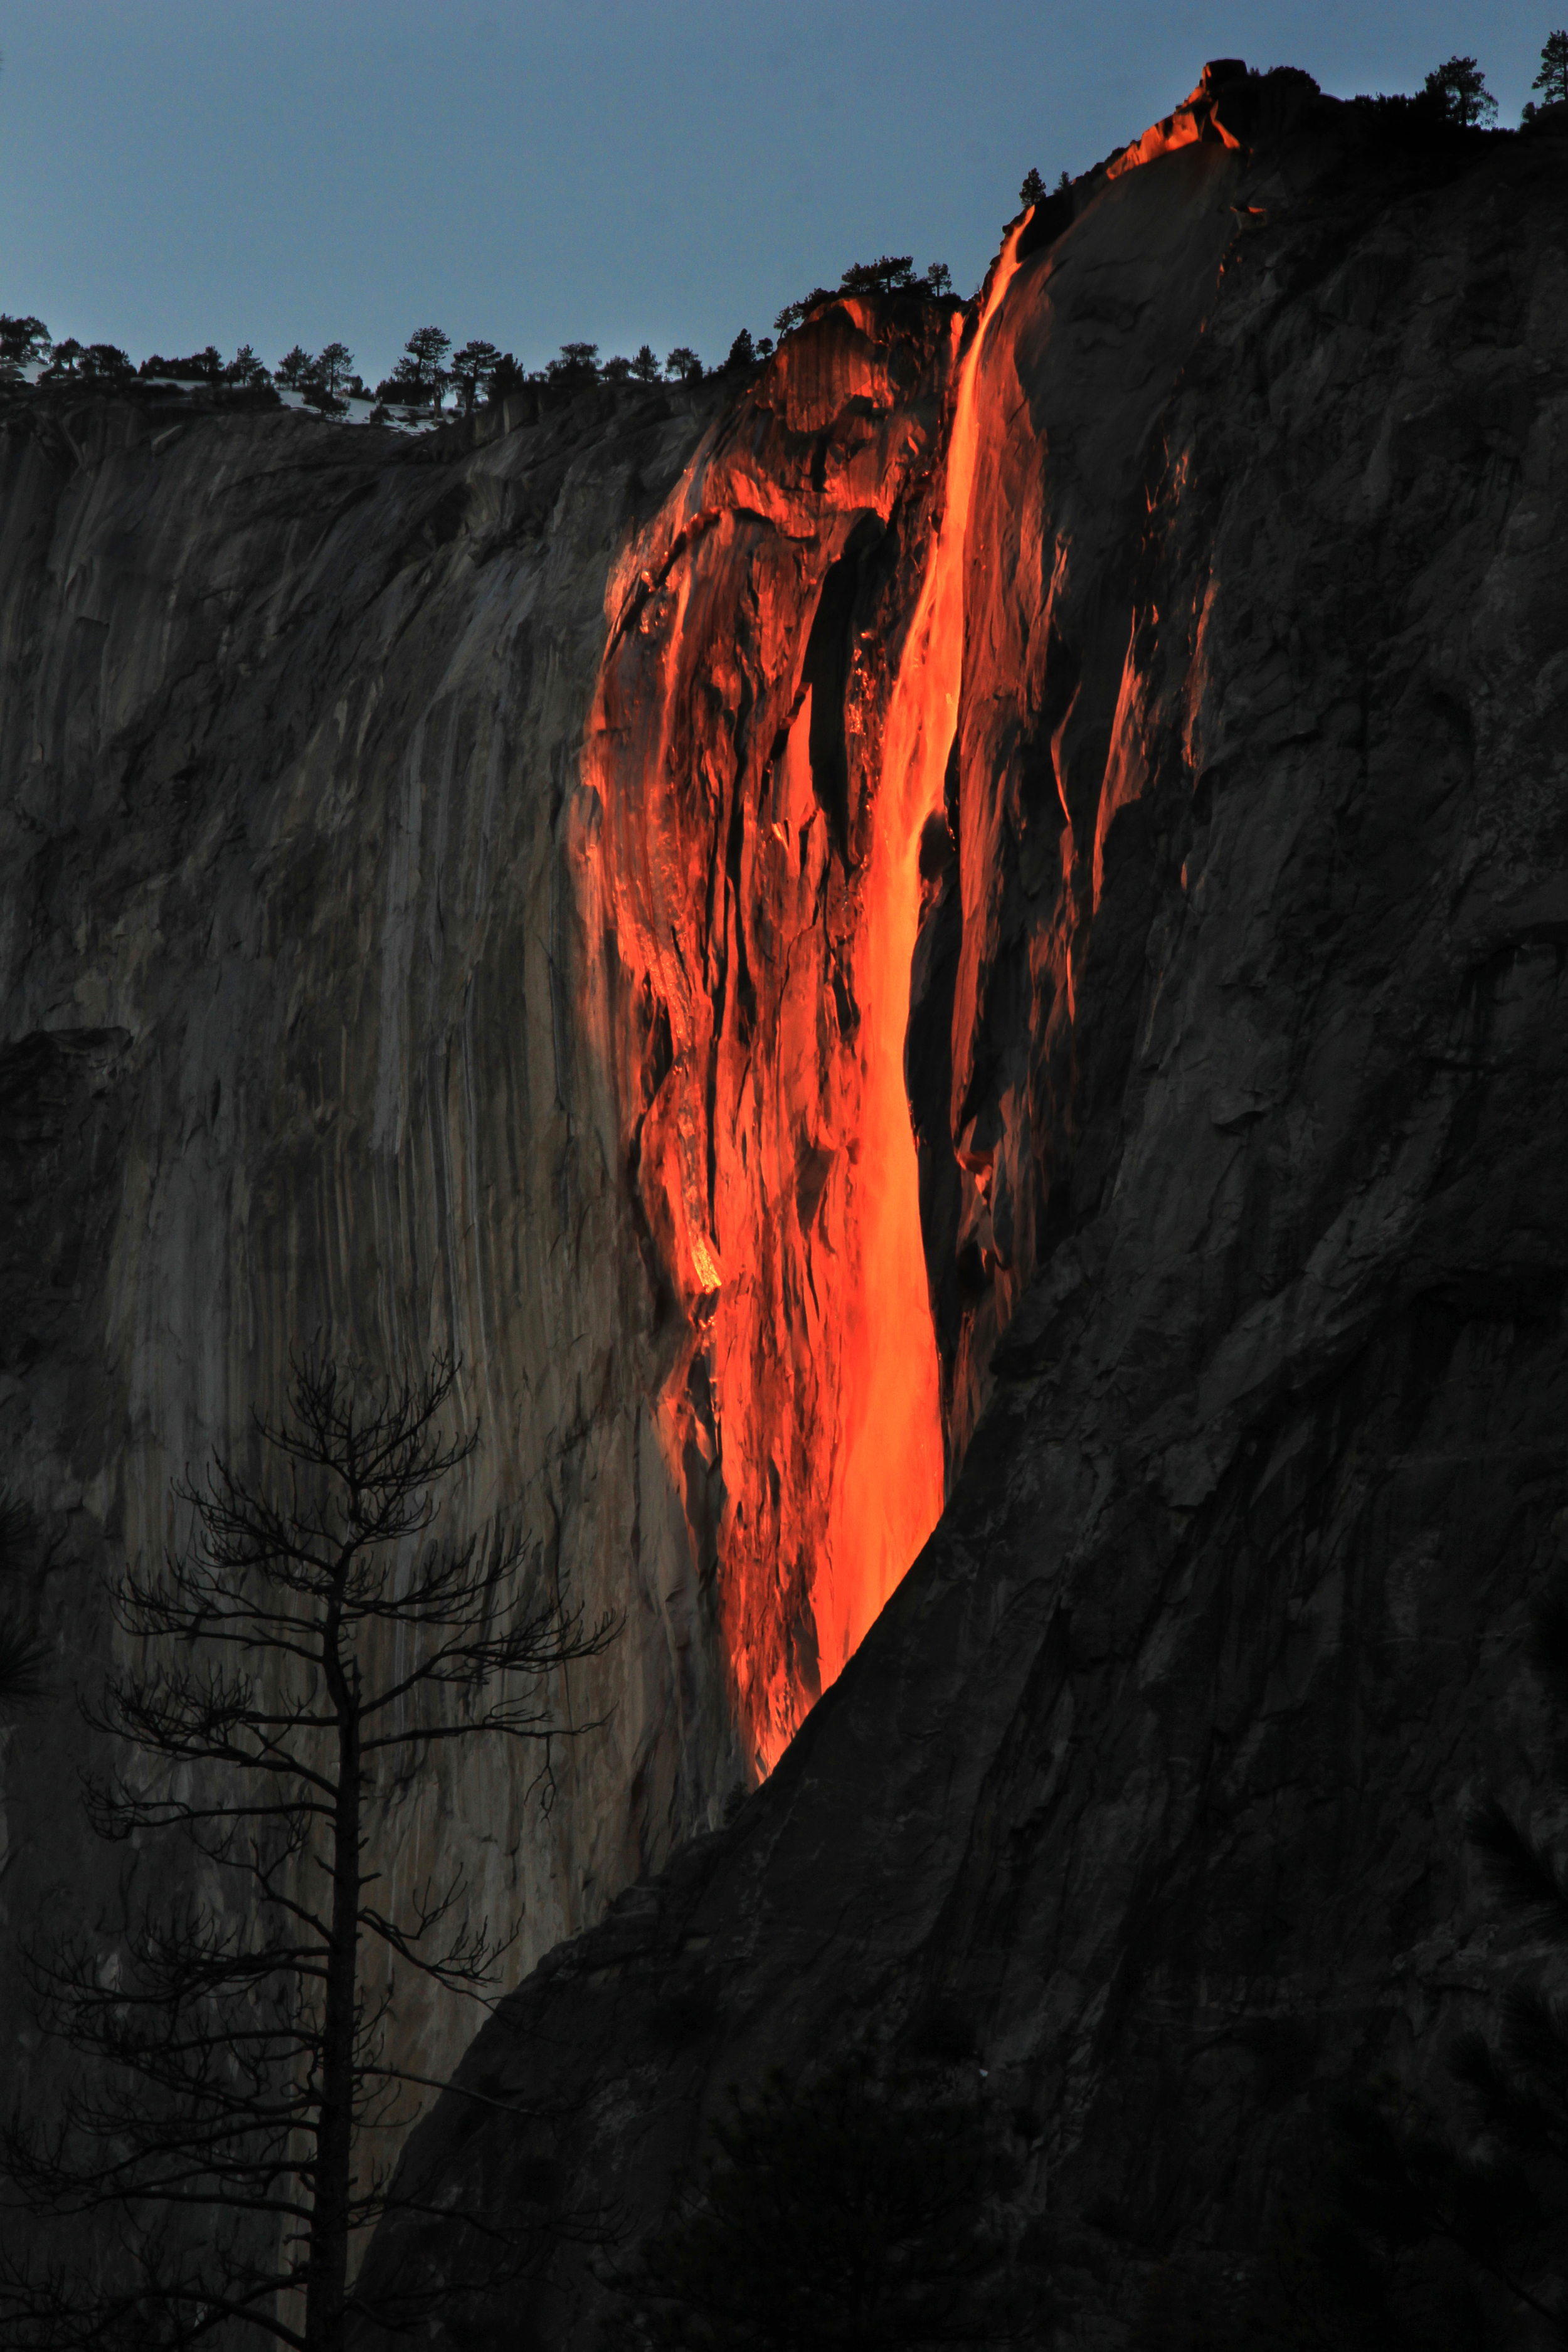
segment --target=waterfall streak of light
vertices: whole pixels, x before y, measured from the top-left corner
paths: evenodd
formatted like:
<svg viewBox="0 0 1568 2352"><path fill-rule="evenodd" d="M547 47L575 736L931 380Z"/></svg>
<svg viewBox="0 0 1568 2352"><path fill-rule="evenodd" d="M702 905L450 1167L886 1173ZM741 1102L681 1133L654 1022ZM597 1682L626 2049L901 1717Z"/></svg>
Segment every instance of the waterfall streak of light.
<svg viewBox="0 0 1568 2352"><path fill-rule="evenodd" d="M857 965L865 981L866 1060L859 1166L861 1278L849 1303L840 1408L841 1449L834 1468L828 1525L830 1571L814 1589L817 1642L824 1687L841 1671L932 1530L942 1507L942 1444L937 1365L919 1213L917 1160L904 1087L903 1050L918 919L920 835L928 817L941 807L947 759L958 718L963 650L965 548L979 443L978 378L989 331L1016 270L1020 222L1005 240L970 347L960 362L952 407L946 467L933 545L892 689L885 725L864 944Z"/></svg>

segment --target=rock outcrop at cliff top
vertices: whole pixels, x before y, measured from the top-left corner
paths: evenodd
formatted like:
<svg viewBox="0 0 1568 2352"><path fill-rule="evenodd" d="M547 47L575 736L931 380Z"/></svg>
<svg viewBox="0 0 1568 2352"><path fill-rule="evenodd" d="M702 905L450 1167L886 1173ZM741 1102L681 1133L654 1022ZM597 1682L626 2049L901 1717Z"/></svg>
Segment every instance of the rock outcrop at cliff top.
<svg viewBox="0 0 1568 2352"><path fill-rule="evenodd" d="M742 1265L770 1314L838 1234L837 1135L802 1116L872 992L858 931L879 854L913 854L921 904L907 1061L952 1487L938 1530L757 1795L544 1963L481 2033L405 2164L451 2220L383 2230L368 2277L461 2273L465 2203L542 2195L562 2242L522 2325L527 2341L588 2346L601 2288L569 2217L612 2211L629 2234L661 2211L730 2085L870 2035L970 2042L999 2116L1034 2117L1018 2144L1079 2304L1110 2311L1171 2246L1246 2249L1339 2086L1391 2059L1422 2070L1452 2004L1491 1983L1489 1913L1463 1863L1462 1810L1483 1784L1526 1796L1541 1738L1521 1628L1567 1528L1563 961L1568 933L1568 179L1555 144L1496 139L1394 150L1293 77L1226 85L1010 234L984 296L948 344L908 346L941 413L933 452L905 464L887 420L920 386L808 411L805 373L898 324L845 306L817 321L724 423L614 588L583 836L647 1032L638 1194L695 1417L724 1472L714 1559L749 1559L730 1501L763 1496L759 1397L801 1429L802 1358L770 1392L731 1284L739 1231L769 1206ZM802 1616L799 1581L757 1614L744 1580L727 1596L767 1683ZM775 964L805 935L817 1032L794 1040ZM461 2316L465 2342L518 2341L517 2308ZM818 439L803 480L785 411Z"/></svg>

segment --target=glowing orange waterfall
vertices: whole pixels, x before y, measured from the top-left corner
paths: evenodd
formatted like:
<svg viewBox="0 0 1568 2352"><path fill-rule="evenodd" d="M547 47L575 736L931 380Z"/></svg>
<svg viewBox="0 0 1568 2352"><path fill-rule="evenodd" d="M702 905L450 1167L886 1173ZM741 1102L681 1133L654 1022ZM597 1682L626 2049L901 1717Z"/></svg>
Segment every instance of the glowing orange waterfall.
<svg viewBox="0 0 1568 2352"><path fill-rule="evenodd" d="M952 398L945 477L928 565L887 709L858 970L864 974L867 1017L859 1154L860 1280L846 1302L844 1450L835 1469L829 1517L830 1572L815 1594L824 1686L841 1670L935 1526L942 1508L943 1449L936 1356L920 1223L916 1157L903 1079L903 1050L919 908L919 847L925 819L942 807L945 766L956 723L962 679L966 536L979 433L975 384L987 331L1016 268L1015 229L991 278L979 325L959 365Z"/></svg>
<svg viewBox="0 0 1568 2352"><path fill-rule="evenodd" d="M846 299L796 337L711 431L677 488L616 568L608 644L581 768L598 811L580 883L584 932L607 941L610 1063L653 1290L649 1342L659 1443L714 1609L740 1726L756 1769L769 1769L819 1692L837 1675L929 1534L942 1508L943 1440L903 1058L919 905L919 834L940 797L962 680L965 538L979 436L973 387L988 330L1013 271L1008 247L961 359L962 318ZM895 671L865 629L861 559L910 484L913 524L937 502L928 556ZM931 421L939 401L947 421L945 466L932 473Z"/></svg>

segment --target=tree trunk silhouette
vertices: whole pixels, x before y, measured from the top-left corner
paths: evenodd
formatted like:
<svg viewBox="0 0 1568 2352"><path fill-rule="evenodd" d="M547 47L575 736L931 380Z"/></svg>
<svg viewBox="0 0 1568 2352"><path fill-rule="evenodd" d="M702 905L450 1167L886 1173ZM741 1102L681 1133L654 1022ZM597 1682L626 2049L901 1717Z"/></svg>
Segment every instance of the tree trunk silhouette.
<svg viewBox="0 0 1568 2352"><path fill-rule="evenodd" d="M388 2207L389 2168L363 2158L369 2137L409 2119L408 2091L427 2079L386 2061L390 1989L367 1995L361 1959L367 1939L447 1990L482 1996L514 1937L467 1918L461 1864L386 1908L377 1899L377 1835L388 1799L438 1740L499 1735L548 1752L559 1725L545 1679L601 1653L618 1629L542 1591L521 1530L501 1518L459 1542L433 1539L439 1486L475 1453L477 1429L442 1432L457 1367L438 1357L419 1379L372 1387L323 1359L296 1364L283 1421L258 1429L265 1470L255 1481L220 1456L201 1486L175 1485L193 1518L188 1543L158 1568L131 1568L109 1593L121 1632L153 1645L138 1668L111 1675L87 1720L130 1747L131 1765L88 1784L92 1825L110 1840L179 1831L220 1885L232 1873L242 1900L226 1905L204 1890L124 1925L125 1964L105 1968L98 1938L79 1935L29 1948L27 1965L41 2022L86 2061L50 2124L17 2116L0 2137L0 2171L39 2217L98 2216L99 2275L78 2258L42 2267L0 2254L0 2336L19 2347L196 2344L235 2320L300 2352L340 2352L358 2303L351 2280L353 2243ZM521 2264L516 2231L500 2214L479 2226L497 2249L487 2288Z"/></svg>

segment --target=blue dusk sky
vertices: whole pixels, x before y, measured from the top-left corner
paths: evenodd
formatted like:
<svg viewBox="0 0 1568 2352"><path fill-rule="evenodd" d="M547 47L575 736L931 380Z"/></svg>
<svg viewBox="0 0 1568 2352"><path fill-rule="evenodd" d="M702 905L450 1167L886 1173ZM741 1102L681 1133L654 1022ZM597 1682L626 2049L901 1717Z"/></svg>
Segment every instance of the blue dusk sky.
<svg viewBox="0 0 1568 2352"><path fill-rule="evenodd" d="M250 341L271 364L289 344L346 341L368 377L384 373L416 324L491 340L535 367L570 338L614 351L690 342L712 363L742 324L764 331L782 303L859 258L888 251L947 261L965 294L984 272L1026 169L1081 171L1181 100L1208 56L1304 67L1331 93L1408 89L1453 51L1476 53L1508 123L1519 120L1547 32L1568 1L1394 5L1393 0L1098 0L1094 6L992 0L0 0L0 309L40 314L55 333L168 353Z"/></svg>

